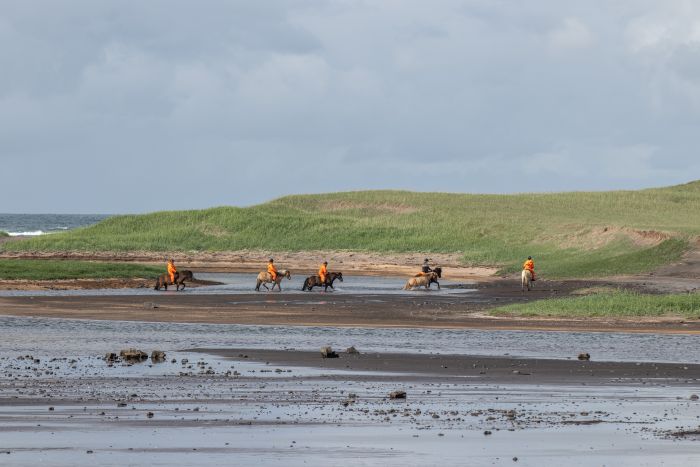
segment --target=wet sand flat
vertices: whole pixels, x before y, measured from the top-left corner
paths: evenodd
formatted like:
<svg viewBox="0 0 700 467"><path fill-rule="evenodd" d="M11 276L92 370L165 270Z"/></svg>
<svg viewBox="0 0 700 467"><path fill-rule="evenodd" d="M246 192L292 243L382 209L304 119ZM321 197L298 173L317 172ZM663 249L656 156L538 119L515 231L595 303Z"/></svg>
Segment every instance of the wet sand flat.
<svg viewBox="0 0 700 467"><path fill-rule="evenodd" d="M2 465L226 465L230 464L283 465L325 465L336 463L360 463L366 465L548 465L696 465L700 458L696 440L672 435L680 428L691 431L699 422L699 403L690 398L698 388L697 380L683 375L688 371L697 378L699 365L686 365L686 371L673 364L645 365L460 356L401 354L363 354L323 360L317 352L249 349L204 349L169 353L166 364L109 364L98 357L61 358L57 360L2 358L3 371L12 371L12 377L0 380L0 428ZM406 399L390 399L390 391L406 390Z"/></svg>

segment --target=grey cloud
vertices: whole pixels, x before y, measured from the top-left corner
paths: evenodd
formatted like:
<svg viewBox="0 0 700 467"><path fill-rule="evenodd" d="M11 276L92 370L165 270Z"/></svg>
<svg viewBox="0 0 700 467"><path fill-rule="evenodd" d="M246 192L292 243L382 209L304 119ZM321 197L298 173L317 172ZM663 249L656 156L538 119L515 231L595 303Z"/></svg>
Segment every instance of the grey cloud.
<svg viewBox="0 0 700 467"><path fill-rule="evenodd" d="M693 146L700 109L698 62L700 8L684 1L601 4L547 0L526 3L493 1L301 2L93 2L88 0L56 3L24 1L5 2L0 25L0 153L6 171L15 175L0 185L0 211L43 211L122 212L260 202L287 193L386 188L450 191L505 192L540 190L630 188L677 183L700 177ZM188 187L193 195L178 206L162 205L164 182Z"/></svg>

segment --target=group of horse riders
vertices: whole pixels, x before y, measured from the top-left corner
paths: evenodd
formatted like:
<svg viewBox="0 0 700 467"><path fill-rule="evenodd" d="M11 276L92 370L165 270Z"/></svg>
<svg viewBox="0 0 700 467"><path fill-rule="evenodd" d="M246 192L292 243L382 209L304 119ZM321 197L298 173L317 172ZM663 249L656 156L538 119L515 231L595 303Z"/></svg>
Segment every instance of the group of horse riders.
<svg viewBox="0 0 700 467"><path fill-rule="evenodd" d="M320 280L319 284L323 285L327 284L328 276L328 262L324 261L320 266L318 270L318 276ZM170 279L170 284L175 284L177 269L172 258L167 261L167 273ZM532 281L536 281L534 266L534 261L530 255L523 265L523 270L530 272ZM270 275L272 282L276 282L278 271L274 263L274 259L270 258L267 265L267 273ZM415 277L425 276L433 272L430 263L430 259L426 258L421 267L421 272L415 275Z"/></svg>
<svg viewBox="0 0 700 467"><path fill-rule="evenodd" d="M328 272L327 267L329 262L325 261L319 266L318 275L320 279L321 284L325 284L327 280ZM274 263L274 259L270 257L267 267L267 271L270 275L273 282L277 279L278 271Z"/></svg>

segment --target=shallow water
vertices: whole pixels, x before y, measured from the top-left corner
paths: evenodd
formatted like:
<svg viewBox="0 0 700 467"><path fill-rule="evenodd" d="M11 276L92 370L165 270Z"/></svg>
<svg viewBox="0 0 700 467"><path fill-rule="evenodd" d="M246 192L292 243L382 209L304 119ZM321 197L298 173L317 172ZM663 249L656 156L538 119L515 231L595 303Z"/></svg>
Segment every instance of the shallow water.
<svg viewBox="0 0 700 467"><path fill-rule="evenodd" d="M67 290L44 290L36 291L14 290L6 290L0 291L0 296L122 296L127 295L154 296L172 293L193 295L216 294L263 294L267 292L261 286L261 292L255 292L256 274L244 273L195 273L195 277L202 280L219 282L223 285L206 286L193 288L187 288L183 291L177 292L171 287L168 291L156 291L151 288L117 289ZM329 288L327 293L348 294L377 294L382 295L393 294L423 294L440 295L471 292L474 283L467 281L452 281L448 279L441 279L439 283L442 287L439 291L434 283L429 290L423 288L412 291L406 291L402 289L406 281L406 277L383 277L356 275L346 275L343 282L335 281L334 285L335 290ZM306 294L310 296L326 294L322 288L315 288L310 292L301 291L306 276L300 275L295 275L290 279L284 279L281 284L282 290L281 294ZM280 294L276 291L271 293Z"/></svg>
<svg viewBox="0 0 700 467"><path fill-rule="evenodd" d="M315 350L326 344L341 349L354 345L361 351L484 355L568 359L584 351L590 353L595 361L643 361L700 363L700 348L697 335L575 332L463 330L445 329L385 328L352 328L215 324L161 323L140 322L7 317L0 317L0 333L3 337L0 355L13 356L25 353L44 356L101 356L106 352L132 346L150 350L156 349L174 351L191 348L250 348Z"/></svg>

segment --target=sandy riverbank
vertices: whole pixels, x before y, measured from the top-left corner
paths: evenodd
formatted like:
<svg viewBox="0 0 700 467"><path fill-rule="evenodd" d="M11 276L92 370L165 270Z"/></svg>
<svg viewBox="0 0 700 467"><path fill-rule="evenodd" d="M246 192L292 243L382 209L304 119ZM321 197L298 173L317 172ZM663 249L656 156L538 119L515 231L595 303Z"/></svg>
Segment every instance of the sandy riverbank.
<svg viewBox="0 0 700 467"><path fill-rule="evenodd" d="M444 328L567 330L700 333L700 321L676 318L592 319L567 319L492 317L487 312L494 306L544 298L568 296L573 292L591 285L589 281L542 282L536 291L524 294L509 281L502 280L478 284L465 293L449 294L421 292L392 295L387 294L299 293L193 294L171 292L147 295L17 296L0 298L0 315L109 320L197 323L334 326L357 327L421 327Z"/></svg>

